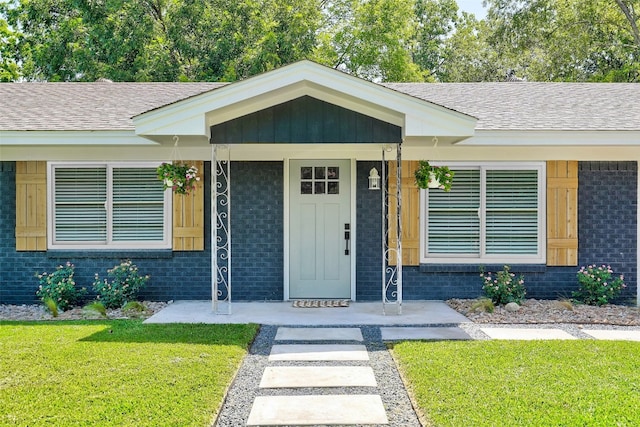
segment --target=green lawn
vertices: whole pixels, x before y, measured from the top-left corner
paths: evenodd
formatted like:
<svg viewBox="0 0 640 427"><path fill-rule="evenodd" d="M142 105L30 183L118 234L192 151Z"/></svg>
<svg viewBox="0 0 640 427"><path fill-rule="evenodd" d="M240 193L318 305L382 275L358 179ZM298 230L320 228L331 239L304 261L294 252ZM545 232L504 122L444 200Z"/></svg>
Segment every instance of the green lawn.
<svg viewBox="0 0 640 427"><path fill-rule="evenodd" d="M404 342L395 345L392 351L412 395L423 416L426 425L449 426L640 426L640 343L586 340L574 341L494 341L460 342Z"/></svg>
<svg viewBox="0 0 640 427"><path fill-rule="evenodd" d="M220 407L225 392L257 331L257 325L189 325L185 324L145 325L137 320L54 322L0 322L0 426L185 426L209 426Z"/></svg>

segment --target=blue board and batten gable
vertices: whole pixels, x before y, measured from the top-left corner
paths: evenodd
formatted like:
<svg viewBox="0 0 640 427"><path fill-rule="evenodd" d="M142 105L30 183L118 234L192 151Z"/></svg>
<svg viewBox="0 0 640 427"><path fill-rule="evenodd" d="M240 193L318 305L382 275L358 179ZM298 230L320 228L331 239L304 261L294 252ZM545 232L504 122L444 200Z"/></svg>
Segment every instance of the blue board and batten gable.
<svg viewBox="0 0 640 427"><path fill-rule="evenodd" d="M331 143L399 143L402 139L402 127L308 96L304 96L299 98L261 110L211 127L211 142L224 144L247 143L291 143L308 144Z"/></svg>

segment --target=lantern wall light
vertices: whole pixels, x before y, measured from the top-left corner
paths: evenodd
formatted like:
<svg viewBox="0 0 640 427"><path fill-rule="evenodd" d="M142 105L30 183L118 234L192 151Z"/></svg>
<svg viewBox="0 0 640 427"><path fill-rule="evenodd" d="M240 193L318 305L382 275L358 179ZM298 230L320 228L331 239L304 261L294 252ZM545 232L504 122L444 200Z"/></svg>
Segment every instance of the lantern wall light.
<svg viewBox="0 0 640 427"><path fill-rule="evenodd" d="M368 179L369 185L368 189L371 190L380 190L380 184L381 178L379 174L377 169L375 167L370 170L370 173Z"/></svg>

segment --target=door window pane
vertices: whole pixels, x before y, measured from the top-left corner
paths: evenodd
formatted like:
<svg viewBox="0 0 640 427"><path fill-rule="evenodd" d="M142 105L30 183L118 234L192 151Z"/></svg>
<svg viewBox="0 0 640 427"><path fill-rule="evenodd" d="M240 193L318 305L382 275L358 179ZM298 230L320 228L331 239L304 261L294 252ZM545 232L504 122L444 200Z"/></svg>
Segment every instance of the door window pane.
<svg viewBox="0 0 640 427"><path fill-rule="evenodd" d="M311 181L305 181L301 182L301 194L313 194L313 185Z"/></svg>
<svg viewBox="0 0 640 427"><path fill-rule="evenodd" d="M319 194L317 195L328 194L335 195L339 194L339 167L304 166L300 168L300 180L301 178L300 194Z"/></svg>
<svg viewBox="0 0 640 427"><path fill-rule="evenodd" d="M312 179L312 167L301 167L301 179Z"/></svg>
<svg viewBox="0 0 640 427"><path fill-rule="evenodd" d="M328 182L328 194L339 194L339 182Z"/></svg>

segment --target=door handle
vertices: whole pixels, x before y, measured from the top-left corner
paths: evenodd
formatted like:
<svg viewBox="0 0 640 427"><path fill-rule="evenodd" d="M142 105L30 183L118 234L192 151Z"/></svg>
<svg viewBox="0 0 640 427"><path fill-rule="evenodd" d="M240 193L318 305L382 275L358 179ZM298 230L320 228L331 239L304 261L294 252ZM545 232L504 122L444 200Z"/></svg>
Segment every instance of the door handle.
<svg viewBox="0 0 640 427"><path fill-rule="evenodd" d="M345 255L349 255L349 249L350 243L349 245L350 239L350 225L349 223L345 223L344 229L345 247Z"/></svg>

